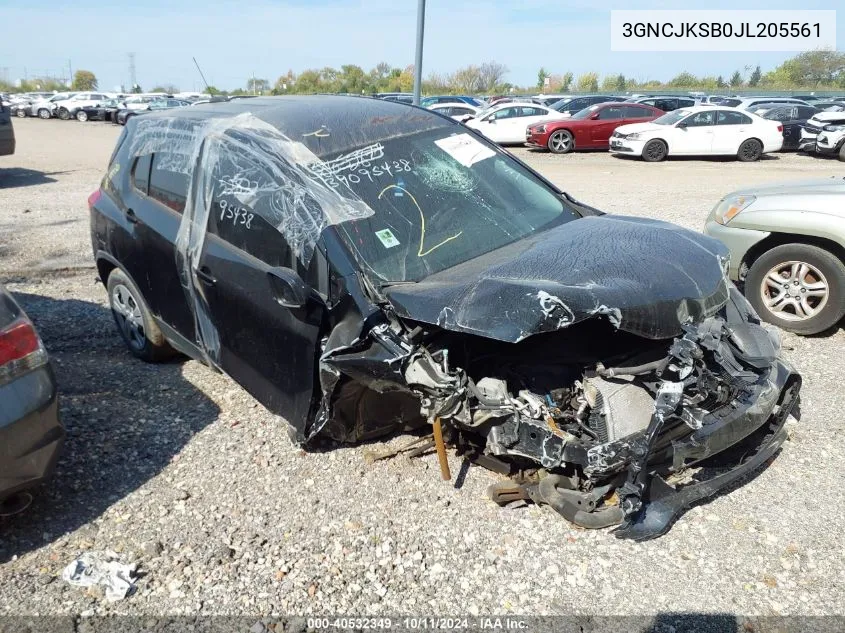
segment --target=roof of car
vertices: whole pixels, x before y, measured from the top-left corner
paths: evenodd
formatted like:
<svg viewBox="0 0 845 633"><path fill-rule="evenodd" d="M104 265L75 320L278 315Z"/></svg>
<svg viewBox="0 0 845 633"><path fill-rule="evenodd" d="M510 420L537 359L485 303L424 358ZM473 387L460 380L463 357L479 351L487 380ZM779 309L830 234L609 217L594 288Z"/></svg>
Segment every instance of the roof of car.
<svg viewBox="0 0 845 633"><path fill-rule="evenodd" d="M434 111L394 101L353 96L304 95L296 96L260 97L225 102L196 104L190 107L151 112L144 117L145 126L155 125L154 121L161 119L163 128L174 119L192 121L216 120L250 114L281 132L290 139L302 142L319 157L370 144L375 140L451 125L459 125L455 121Z"/></svg>

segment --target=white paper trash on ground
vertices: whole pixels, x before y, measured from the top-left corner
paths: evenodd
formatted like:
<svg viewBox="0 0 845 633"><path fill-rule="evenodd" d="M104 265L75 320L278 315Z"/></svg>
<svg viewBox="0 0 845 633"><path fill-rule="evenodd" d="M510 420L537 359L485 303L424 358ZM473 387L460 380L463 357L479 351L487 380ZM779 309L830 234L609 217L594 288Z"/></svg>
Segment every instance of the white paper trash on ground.
<svg viewBox="0 0 845 633"><path fill-rule="evenodd" d="M136 564L127 565L119 562L117 553L111 551L85 553L65 567L62 573L62 579L74 586L87 587L98 585L105 587L105 598L110 601L117 601L123 599L134 590Z"/></svg>

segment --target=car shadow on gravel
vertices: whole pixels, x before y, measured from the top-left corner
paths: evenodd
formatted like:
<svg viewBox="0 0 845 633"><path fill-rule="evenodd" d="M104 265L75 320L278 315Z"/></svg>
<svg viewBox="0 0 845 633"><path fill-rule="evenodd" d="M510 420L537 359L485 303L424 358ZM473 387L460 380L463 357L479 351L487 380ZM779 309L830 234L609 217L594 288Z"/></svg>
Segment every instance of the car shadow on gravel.
<svg viewBox="0 0 845 633"><path fill-rule="evenodd" d="M58 180L52 176L68 174L74 172L70 171L42 172L35 170L23 168L0 168L0 189L4 189L31 186L54 183Z"/></svg>
<svg viewBox="0 0 845 633"><path fill-rule="evenodd" d="M137 360L127 352L115 328L110 309L95 303L74 299L57 299L36 294L13 293L34 322L50 355L57 378L61 416L67 431L67 437L53 479L36 491L32 505L23 513L0 520L0 563L45 545L86 525L84 539L96 546L96 519L116 502L147 483L169 464L195 434L218 418L220 408L183 377L181 362L152 365Z"/></svg>

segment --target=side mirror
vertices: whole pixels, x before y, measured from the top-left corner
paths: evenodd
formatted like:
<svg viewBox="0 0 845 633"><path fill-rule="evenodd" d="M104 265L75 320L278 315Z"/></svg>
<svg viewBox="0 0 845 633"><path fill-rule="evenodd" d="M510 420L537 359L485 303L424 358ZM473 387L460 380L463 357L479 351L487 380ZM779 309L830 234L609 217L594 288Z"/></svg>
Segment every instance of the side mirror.
<svg viewBox="0 0 845 633"><path fill-rule="evenodd" d="M289 308L300 308L306 305L308 297L308 289L305 283L296 272L291 269L282 267L276 267L267 271L268 280L273 293L274 298L279 305Z"/></svg>
<svg viewBox="0 0 845 633"><path fill-rule="evenodd" d="M678 128L681 129L685 129L689 126L688 125L686 122L682 121L676 124L677 129Z"/></svg>

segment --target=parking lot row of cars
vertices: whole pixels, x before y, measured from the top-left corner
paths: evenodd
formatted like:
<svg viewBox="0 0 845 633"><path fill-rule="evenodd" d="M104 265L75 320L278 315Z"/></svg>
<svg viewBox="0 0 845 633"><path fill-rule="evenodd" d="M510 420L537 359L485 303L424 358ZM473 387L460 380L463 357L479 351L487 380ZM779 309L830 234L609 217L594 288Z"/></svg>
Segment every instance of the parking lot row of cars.
<svg viewBox="0 0 845 633"><path fill-rule="evenodd" d="M708 101L674 96L620 97L595 95L565 98L547 106L534 100L499 102L483 108L442 97L427 107L459 120L499 144L522 144L559 154L565 154L576 150L605 149L617 154L640 157L649 162L661 161L670 156L732 155L743 161L754 161L766 153L784 150L798 150L838 156L845 161L845 97L823 101L810 102L792 97L749 97Z"/></svg>
<svg viewBox="0 0 845 633"><path fill-rule="evenodd" d="M28 93L17 95L10 95L6 102L11 116L22 118L27 117L37 117L41 119L58 118L64 120L74 119L80 121L109 121L123 125L129 117L144 112L190 106L195 103L210 100L197 94L173 95L158 93L125 95L100 92L64 92L62 93Z"/></svg>

